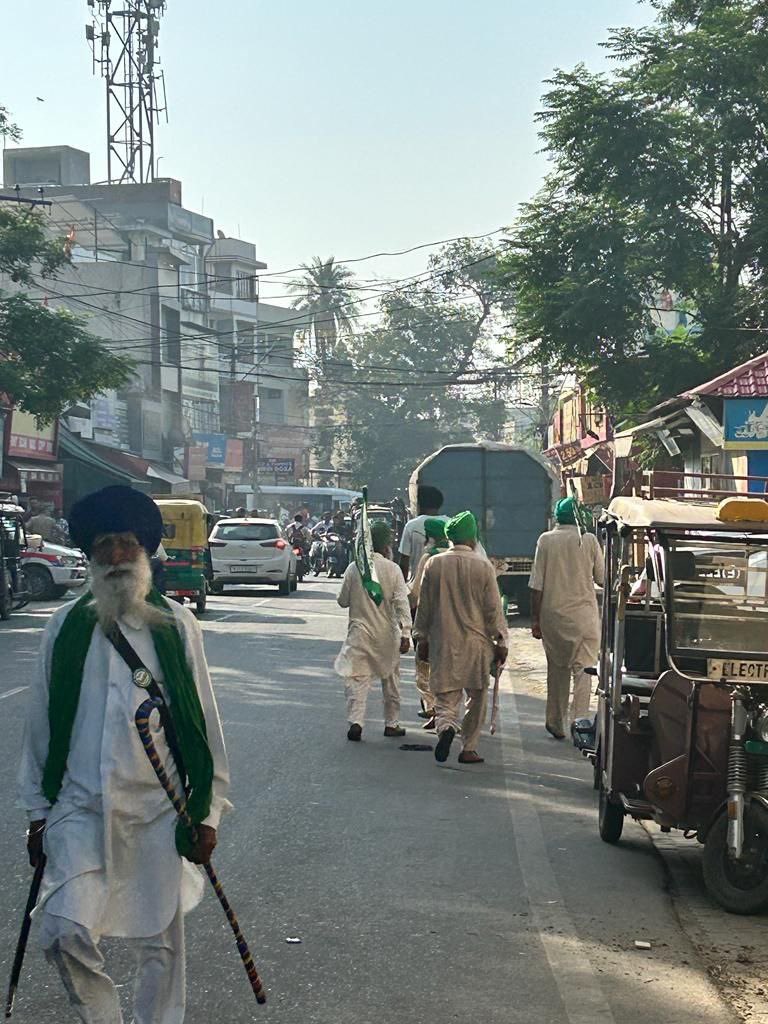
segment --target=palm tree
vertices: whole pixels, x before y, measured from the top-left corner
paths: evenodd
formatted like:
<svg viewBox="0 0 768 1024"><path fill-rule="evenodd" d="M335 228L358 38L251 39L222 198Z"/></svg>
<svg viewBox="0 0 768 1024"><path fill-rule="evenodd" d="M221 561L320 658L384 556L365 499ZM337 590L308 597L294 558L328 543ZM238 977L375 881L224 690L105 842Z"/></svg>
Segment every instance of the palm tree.
<svg viewBox="0 0 768 1024"><path fill-rule="evenodd" d="M352 320L358 309L351 283L354 277L351 271L335 262L332 256L325 260L315 256L311 264L302 264L300 269L304 272L301 280L290 286L291 291L298 295L292 306L306 315L310 326L310 336L317 357L322 364L336 352L340 336L344 333L352 333Z"/></svg>

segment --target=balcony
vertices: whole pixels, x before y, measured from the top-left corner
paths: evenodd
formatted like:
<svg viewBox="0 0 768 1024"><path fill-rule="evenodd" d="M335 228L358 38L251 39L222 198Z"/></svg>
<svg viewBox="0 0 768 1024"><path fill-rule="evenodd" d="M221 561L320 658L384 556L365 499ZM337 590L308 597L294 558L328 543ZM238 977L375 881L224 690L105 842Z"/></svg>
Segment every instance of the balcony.
<svg viewBox="0 0 768 1024"><path fill-rule="evenodd" d="M191 312L202 314L208 314L210 307L210 300L207 294L188 287L180 287L179 292L179 299L182 309Z"/></svg>

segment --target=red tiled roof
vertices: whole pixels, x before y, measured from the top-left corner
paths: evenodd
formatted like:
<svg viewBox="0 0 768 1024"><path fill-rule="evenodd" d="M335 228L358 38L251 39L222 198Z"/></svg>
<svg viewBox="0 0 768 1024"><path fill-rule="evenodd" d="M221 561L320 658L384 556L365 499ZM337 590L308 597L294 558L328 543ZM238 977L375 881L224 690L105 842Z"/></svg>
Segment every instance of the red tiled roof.
<svg viewBox="0 0 768 1024"><path fill-rule="evenodd" d="M695 395L703 395L727 398L735 398L768 397L768 351L714 379L684 393L681 397L691 397Z"/></svg>

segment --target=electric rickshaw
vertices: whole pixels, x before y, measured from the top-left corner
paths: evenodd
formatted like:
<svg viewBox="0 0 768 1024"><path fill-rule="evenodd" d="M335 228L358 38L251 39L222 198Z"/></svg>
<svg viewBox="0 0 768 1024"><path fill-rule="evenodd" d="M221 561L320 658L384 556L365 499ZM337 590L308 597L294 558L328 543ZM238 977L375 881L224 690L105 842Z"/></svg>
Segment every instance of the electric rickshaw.
<svg viewBox="0 0 768 1024"><path fill-rule="evenodd" d="M619 842L625 817L656 822L665 832L677 828L703 845L703 875L710 894L728 911L747 915L768 908L768 501L734 496L717 505L674 500L614 499L598 524L604 541L606 574L598 681L598 712L592 757L599 796L599 833L604 842Z"/></svg>
<svg viewBox="0 0 768 1024"><path fill-rule="evenodd" d="M209 529L209 512L201 502L190 499L170 499L155 499L163 519L163 535L162 544L168 556L164 564L163 587L166 596L183 602L186 597L195 604L198 614L205 611L209 584L211 577L210 556L208 543Z"/></svg>
<svg viewBox="0 0 768 1024"><path fill-rule="evenodd" d="M12 502L0 501L0 620L6 620L10 618L12 610L21 608L28 603L30 597L22 569L20 557L21 552L27 545L24 523L24 509Z"/></svg>

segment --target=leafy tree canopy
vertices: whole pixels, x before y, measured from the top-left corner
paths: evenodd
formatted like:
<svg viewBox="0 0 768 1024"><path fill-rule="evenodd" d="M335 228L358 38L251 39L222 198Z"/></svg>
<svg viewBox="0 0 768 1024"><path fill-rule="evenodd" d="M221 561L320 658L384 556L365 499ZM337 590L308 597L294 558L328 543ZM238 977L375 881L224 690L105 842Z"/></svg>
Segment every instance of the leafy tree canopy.
<svg viewBox="0 0 768 1024"><path fill-rule="evenodd" d="M658 19L647 28L615 30L606 46L616 66L611 74L593 74L584 66L554 74L539 117L542 139L554 165L541 192L522 210L502 272L515 289L514 323L519 344L537 365L555 366L577 373L594 393L617 412L631 412L700 382L767 348L766 267L768 263L768 12L762 0L652 0ZM682 324L660 327L659 296L672 293Z"/></svg>
<svg viewBox="0 0 768 1024"><path fill-rule="evenodd" d="M69 259L64 240L52 239L46 227L45 216L33 209L11 203L0 207L0 273L17 286L15 292L0 291L0 389L15 405L36 416L40 424L50 422L72 405L85 401L106 390L124 385L132 376L132 361L110 352L104 343L87 331L85 321L64 310L51 310L26 294L25 289L34 283L35 277L52 277ZM0 105L0 135L16 140L20 137L19 129L11 122L7 109Z"/></svg>
<svg viewBox="0 0 768 1024"><path fill-rule="evenodd" d="M464 240L445 249L431 261L426 281L410 283L384 296L380 303L381 320L376 326L349 337L344 358L327 365L320 391L336 396L334 404L345 409L345 422L327 428L354 474L353 483L370 485L372 496L385 497L403 491L414 468L428 454L446 444L500 436L506 405L488 380L493 358L488 342L494 304L501 291L497 279L480 271L496 258L492 252Z"/></svg>

